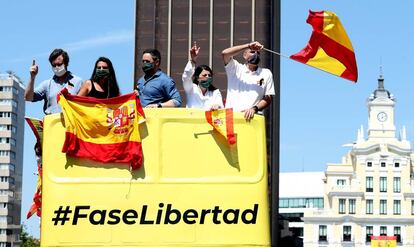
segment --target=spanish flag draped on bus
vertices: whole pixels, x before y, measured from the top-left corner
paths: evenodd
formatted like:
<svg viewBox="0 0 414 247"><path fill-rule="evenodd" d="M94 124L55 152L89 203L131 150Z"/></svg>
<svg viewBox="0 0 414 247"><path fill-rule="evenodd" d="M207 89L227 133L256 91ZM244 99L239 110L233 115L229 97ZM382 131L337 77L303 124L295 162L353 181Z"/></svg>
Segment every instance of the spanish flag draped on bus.
<svg viewBox="0 0 414 247"><path fill-rule="evenodd" d="M297 61L311 66L351 81L357 82L358 76L357 66L354 51L350 40L345 30L336 14L329 11L323 11L317 12L309 11L309 15L307 21L313 28L312 34L306 47L296 54L290 56L290 58Z"/></svg>
<svg viewBox="0 0 414 247"><path fill-rule="evenodd" d="M145 118L139 99L135 93L128 94L113 98L107 99L100 99L71 95L64 89L58 96L58 101L62 108L66 130L66 135L62 151L69 156L89 159L104 163L125 163L131 166L133 170L141 167L143 158L141 140L138 126Z"/></svg>
<svg viewBox="0 0 414 247"><path fill-rule="evenodd" d="M236 143L236 138L234 134L233 123L233 109L231 108L229 109L222 109L206 111L205 114L207 122L226 139L229 144L232 145Z"/></svg>

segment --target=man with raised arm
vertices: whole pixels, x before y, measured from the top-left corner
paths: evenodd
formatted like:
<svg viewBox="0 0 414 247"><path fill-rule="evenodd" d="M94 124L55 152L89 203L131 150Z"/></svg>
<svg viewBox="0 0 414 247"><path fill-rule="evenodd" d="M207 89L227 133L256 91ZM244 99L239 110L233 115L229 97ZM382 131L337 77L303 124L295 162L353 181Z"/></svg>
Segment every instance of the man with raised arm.
<svg viewBox="0 0 414 247"><path fill-rule="evenodd" d="M34 59L32 65L30 68L30 78L27 86L25 90L25 100L33 102L44 100L43 110L46 115L61 112L61 109L57 102L56 96L63 88L67 88L70 93L76 95L79 91L82 83L82 79L68 71L69 58L68 53L61 49L54 49L49 57L49 61L52 67L54 73L53 77L42 82L34 90L34 84L36 76L38 72L38 67Z"/></svg>
<svg viewBox="0 0 414 247"><path fill-rule="evenodd" d="M226 108L233 108L234 111L239 112L244 112L245 119L249 121L253 118L255 113L261 111L270 105L272 97L275 93L274 88L273 76L270 70L259 66L260 58L260 52L263 48L263 45L256 41L247 44L230 47L222 51L222 55L228 80L226 106ZM233 57L243 52L244 64L242 64L233 58Z"/></svg>

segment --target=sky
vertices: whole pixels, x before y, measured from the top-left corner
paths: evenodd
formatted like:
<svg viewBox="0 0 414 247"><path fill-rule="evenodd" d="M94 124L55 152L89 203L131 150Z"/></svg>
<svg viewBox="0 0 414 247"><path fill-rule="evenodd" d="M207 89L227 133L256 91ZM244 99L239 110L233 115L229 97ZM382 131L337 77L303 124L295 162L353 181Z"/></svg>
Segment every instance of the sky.
<svg viewBox="0 0 414 247"><path fill-rule="evenodd" d="M359 70L359 79L356 84L286 58L281 58L281 119L280 168L282 172L309 171L323 171L328 163L339 163L349 149L341 145L356 141L357 130L362 125L367 129L368 114L366 104L367 97L376 89L381 65L385 81L385 87L397 98L396 113L396 125L399 130L404 124L407 128L407 136L410 141L414 138L414 118L411 110L414 87L410 73L414 67L411 48L414 41L414 33L411 9L414 5L409 1L377 1L371 0L359 1L339 0L333 1L311 0L281 0L281 53L286 56L292 55L302 49L308 41L311 33L311 27L306 21L308 10L330 10L338 15L353 45ZM52 73L47 57L53 49L58 47L67 50L70 56L69 69L82 78L89 78L97 57L104 56L110 58L115 68L122 93L131 92L133 80L134 36L134 12L135 4L133 0L111 1L83 0L61 1L46 0L40 1L2 0L0 20L0 74L12 69L26 84L29 77L29 68L34 58L39 67L36 85L42 80L50 78ZM30 206L36 183L36 163L33 151L35 140L30 130L26 125L25 133L22 212L22 220L30 234L39 237L39 219L35 216L25 221L25 216ZM26 103L26 115L39 118L43 116L42 103Z"/></svg>

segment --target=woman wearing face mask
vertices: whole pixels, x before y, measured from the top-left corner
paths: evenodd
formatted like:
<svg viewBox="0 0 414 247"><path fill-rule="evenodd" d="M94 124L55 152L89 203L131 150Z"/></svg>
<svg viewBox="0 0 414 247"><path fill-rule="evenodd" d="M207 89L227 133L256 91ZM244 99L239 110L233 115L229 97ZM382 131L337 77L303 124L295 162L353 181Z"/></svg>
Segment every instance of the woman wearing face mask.
<svg viewBox="0 0 414 247"><path fill-rule="evenodd" d="M96 62L92 75L90 80L86 80L83 84L77 96L85 96L104 99L109 98L115 97L120 95L119 87L117 83L115 72L111 61L105 57L100 57Z"/></svg>
<svg viewBox="0 0 414 247"><path fill-rule="evenodd" d="M210 67L206 65L201 65L195 68L196 61L199 53L200 48L194 43L193 47L191 47L190 52L191 60L187 64L185 68L182 76L183 86L186 94L187 100L186 108L200 108L206 110L216 109L223 108L223 103L221 94L219 89L215 88L212 84L213 80L213 73Z"/></svg>

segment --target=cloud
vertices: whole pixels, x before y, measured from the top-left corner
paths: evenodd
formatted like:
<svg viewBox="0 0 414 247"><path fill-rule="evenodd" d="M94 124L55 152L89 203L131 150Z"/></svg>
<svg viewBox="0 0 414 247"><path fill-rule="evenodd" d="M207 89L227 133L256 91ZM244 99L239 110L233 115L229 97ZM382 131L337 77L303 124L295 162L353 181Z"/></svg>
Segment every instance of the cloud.
<svg viewBox="0 0 414 247"><path fill-rule="evenodd" d="M83 40L75 42L62 45L63 48L70 52L77 51L105 46L117 44L125 43L133 41L134 37L134 32L131 30L119 30L121 31L107 33L101 36L96 37Z"/></svg>
<svg viewBox="0 0 414 247"><path fill-rule="evenodd" d="M95 49L100 47L113 45L131 42L134 40L134 30L118 30L120 31L110 32L106 33L99 36L78 41L57 46L55 47L61 47L70 53L84 50L89 49ZM10 59L1 59L0 63L5 64L5 63L9 64L22 62L24 61L28 61L34 58L49 57L50 51L51 50L39 53L30 55L30 57L14 57Z"/></svg>

